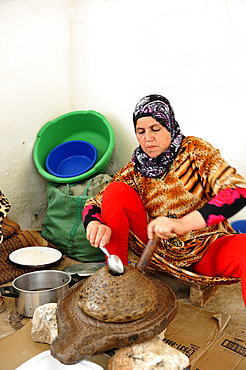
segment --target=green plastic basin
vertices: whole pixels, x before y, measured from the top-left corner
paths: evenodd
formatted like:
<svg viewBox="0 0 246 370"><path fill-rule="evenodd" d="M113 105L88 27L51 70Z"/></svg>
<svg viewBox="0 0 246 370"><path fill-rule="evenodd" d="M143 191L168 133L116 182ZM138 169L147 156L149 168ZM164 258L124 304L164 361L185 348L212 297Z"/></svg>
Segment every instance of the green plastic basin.
<svg viewBox="0 0 246 370"><path fill-rule="evenodd" d="M46 123L37 134L37 138L34 145L33 154L34 162L39 173L46 179L51 182L62 183L73 183L78 182L104 172L109 164L113 151L115 140L114 132L110 124L103 115L93 110L87 111L75 111L67 113L53 120ZM46 159L51 150L63 143L72 140L81 140L86 141L94 145L97 150L97 160L94 166L89 171L74 177L63 178L54 176L47 171L46 166Z"/></svg>

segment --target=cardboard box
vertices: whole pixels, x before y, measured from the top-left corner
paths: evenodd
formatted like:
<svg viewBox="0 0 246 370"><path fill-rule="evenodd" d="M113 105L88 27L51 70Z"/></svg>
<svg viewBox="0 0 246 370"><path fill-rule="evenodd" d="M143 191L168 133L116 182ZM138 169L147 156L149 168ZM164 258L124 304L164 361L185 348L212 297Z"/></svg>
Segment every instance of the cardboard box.
<svg viewBox="0 0 246 370"><path fill-rule="evenodd" d="M196 307L183 303L179 302L179 309L175 318L168 327L165 333L165 337L164 341L171 346L183 352L189 357L191 368L193 370L246 370L246 342L242 342L237 340L232 336L225 334L223 331L230 318L229 315L214 314L201 308Z"/></svg>

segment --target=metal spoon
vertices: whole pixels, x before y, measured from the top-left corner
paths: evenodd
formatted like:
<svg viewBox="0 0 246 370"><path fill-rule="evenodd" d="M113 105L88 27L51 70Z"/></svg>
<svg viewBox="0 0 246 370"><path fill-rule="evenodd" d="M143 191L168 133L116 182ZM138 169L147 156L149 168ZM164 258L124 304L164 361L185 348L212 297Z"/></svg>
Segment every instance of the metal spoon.
<svg viewBox="0 0 246 370"><path fill-rule="evenodd" d="M124 271L124 269L123 264L121 260L118 256L114 255L110 255L106 248L104 247L98 247L107 255L108 259L108 267L114 272L118 274L122 274Z"/></svg>

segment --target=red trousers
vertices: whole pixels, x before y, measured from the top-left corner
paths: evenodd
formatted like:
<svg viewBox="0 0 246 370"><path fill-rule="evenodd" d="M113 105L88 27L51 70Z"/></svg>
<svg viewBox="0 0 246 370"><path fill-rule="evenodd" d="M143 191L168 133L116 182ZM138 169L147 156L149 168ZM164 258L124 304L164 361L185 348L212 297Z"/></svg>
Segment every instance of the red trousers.
<svg viewBox="0 0 246 370"><path fill-rule="evenodd" d="M148 240L147 233L147 219L146 212L141 199L137 192L125 183L119 182L113 182L107 186L104 193L102 203L102 218L105 224L111 228L112 232L111 240L107 246L109 253L118 255L122 260L123 264L128 264L128 246L129 228L146 244ZM189 270L199 274L210 276L233 277L240 277L242 289L243 298L246 306L246 234L236 234L220 238L211 245L200 261L190 266Z"/></svg>

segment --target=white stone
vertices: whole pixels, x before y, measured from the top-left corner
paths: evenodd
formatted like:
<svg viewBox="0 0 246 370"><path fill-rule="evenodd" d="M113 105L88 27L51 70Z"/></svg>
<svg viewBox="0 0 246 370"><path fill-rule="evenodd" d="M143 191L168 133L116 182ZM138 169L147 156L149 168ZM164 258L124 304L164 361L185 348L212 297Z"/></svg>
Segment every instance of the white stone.
<svg viewBox="0 0 246 370"><path fill-rule="evenodd" d="M189 360L187 356L181 352L165 343L158 337L157 337L152 340L144 343L138 344L118 350L111 360L110 369L121 369L121 364L127 363L128 369L133 370L182 370L186 368L189 364Z"/></svg>
<svg viewBox="0 0 246 370"><path fill-rule="evenodd" d="M149 369L176 370L182 370L189 365L189 360L187 356L181 352L173 348L161 340L157 337L151 341L141 344L133 346L133 352L135 356L142 360L136 363L136 367L132 369L145 370Z"/></svg>
<svg viewBox="0 0 246 370"><path fill-rule="evenodd" d="M34 313L32 321L32 328L31 333L32 339L36 342L46 343L50 344L58 335L57 330L57 322L56 317L57 307L57 303L50 303L37 307Z"/></svg>

